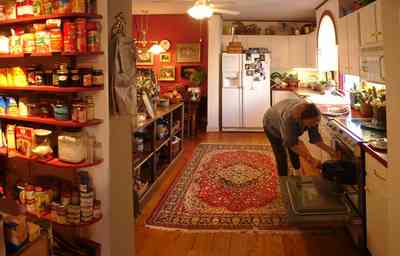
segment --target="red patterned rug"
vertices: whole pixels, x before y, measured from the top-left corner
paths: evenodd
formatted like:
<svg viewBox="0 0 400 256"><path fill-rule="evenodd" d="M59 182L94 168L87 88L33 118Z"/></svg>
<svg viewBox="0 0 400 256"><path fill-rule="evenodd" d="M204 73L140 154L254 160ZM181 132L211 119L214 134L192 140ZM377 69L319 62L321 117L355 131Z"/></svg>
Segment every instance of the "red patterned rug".
<svg viewBox="0 0 400 256"><path fill-rule="evenodd" d="M200 144L195 152L193 158L175 181L153 212L151 217L146 221L147 226L157 228L177 230L266 230L283 228L287 226L287 213L283 199L280 192L279 179L275 166L272 150L269 146L259 145L234 145Z"/></svg>

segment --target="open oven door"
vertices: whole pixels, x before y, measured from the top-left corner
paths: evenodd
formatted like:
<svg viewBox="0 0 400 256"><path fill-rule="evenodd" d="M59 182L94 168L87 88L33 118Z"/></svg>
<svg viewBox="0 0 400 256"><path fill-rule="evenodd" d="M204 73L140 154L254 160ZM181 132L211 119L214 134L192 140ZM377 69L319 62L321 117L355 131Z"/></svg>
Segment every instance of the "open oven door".
<svg viewBox="0 0 400 256"><path fill-rule="evenodd" d="M347 199L345 195L336 184L321 177L296 177L291 176L287 177L280 177L280 182L282 193L285 199L286 206L288 210L289 225L305 229L341 227L346 228L349 232L356 246L362 251L365 247L365 237L362 217Z"/></svg>

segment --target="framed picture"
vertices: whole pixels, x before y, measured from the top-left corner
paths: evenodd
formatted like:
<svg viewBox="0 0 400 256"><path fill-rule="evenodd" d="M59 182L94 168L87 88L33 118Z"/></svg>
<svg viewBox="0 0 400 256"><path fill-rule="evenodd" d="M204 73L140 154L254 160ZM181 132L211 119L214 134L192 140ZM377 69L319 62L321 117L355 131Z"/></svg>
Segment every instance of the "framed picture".
<svg viewBox="0 0 400 256"><path fill-rule="evenodd" d="M175 81L176 77L176 75L175 66L172 66L168 67L161 67L159 71L159 76L158 80L161 81Z"/></svg>
<svg viewBox="0 0 400 256"><path fill-rule="evenodd" d="M160 63L170 63L171 61L171 53L162 53L158 56L160 56Z"/></svg>
<svg viewBox="0 0 400 256"><path fill-rule="evenodd" d="M180 73L181 78L186 80L190 80L190 78L193 72L201 69L201 67L199 66L181 66Z"/></svg>
<svg viewBox="0 0 400 256"><path fill-rule="evenodd" d="M180 63L197 63L201 61L201 50L200 43L190 43L186 44L177 44L177 62Z"/></svg>
<svg viewBox="0 0 400 256"><path fill-rule="evenodd" d="M150 52L149 52L147 48L141 48L137 50L137 55L136 64L139 65L153 65L154 63L154 55Z"/></svg>

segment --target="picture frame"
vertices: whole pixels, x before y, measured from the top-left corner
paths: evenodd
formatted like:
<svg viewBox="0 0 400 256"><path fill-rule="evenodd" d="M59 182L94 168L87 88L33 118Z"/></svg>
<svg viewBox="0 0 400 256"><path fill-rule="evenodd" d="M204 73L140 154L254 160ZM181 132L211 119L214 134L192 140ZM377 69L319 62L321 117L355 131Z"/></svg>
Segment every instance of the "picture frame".
<svg viewBox="0 0 400 256"><path fill-rule="evenodd" d="M172 59L172 57L171 53L161 53L159 56L160 63L171 63Z"/></svg>
<svg viewBox="0 0 400 256"><path fill-rule="evenodd" d="M153 53L149 52L147 48L140 48L137 50L136 63L139 66L146 66L154 65L154 57Z"/></svg>
<svg viewBox="0 0 400 256"><path fill-rule="evenodd" d="M175 81L176 79L176 70L175 66L164 66L166 67L161 67L159 70L158 80L161 81Z"/></svg>
<svg viewBox="0 0 400 256"><path fill-rule="evenodd" d="M184 44L177 44L176 48L177 56L176 54L177 62L180 63L200 63L201 59L201 48L200 43L186 43Z"/></svg>
<svg viewBox="0 0 400 256"><path fill-rule="evenodd" d="M187 65L185 66L181 66L180 71L180 75L181 79L188 80L190 80L191 75L194 71L199 70L201 70L201 66L191 65Z"/></svg>

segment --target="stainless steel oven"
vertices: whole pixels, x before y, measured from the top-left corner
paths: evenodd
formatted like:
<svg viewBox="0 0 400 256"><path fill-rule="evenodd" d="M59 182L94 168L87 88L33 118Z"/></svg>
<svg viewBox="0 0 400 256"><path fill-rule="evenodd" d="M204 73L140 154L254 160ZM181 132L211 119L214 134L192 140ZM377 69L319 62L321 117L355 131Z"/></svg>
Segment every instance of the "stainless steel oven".
<svg viewBox="0 0 400 256"><path fill-rule="evenodd" d="M364 164L365 154L361 146L362 140L350 132L338 121L333 119L328 122L328 126L331 130L333 140L332 142L335 148L337 154L340 160L351 161L354 165L354 170L348 170L350 171L354 171L356 179L355 185L348 185L338 184L343 195L343 199L349 210L349 216L347 226L348 231L352 237L355 244L361 249L365 248L366 235L365 230L365 193L364 189L365 183L365 168Z"/></svg>

